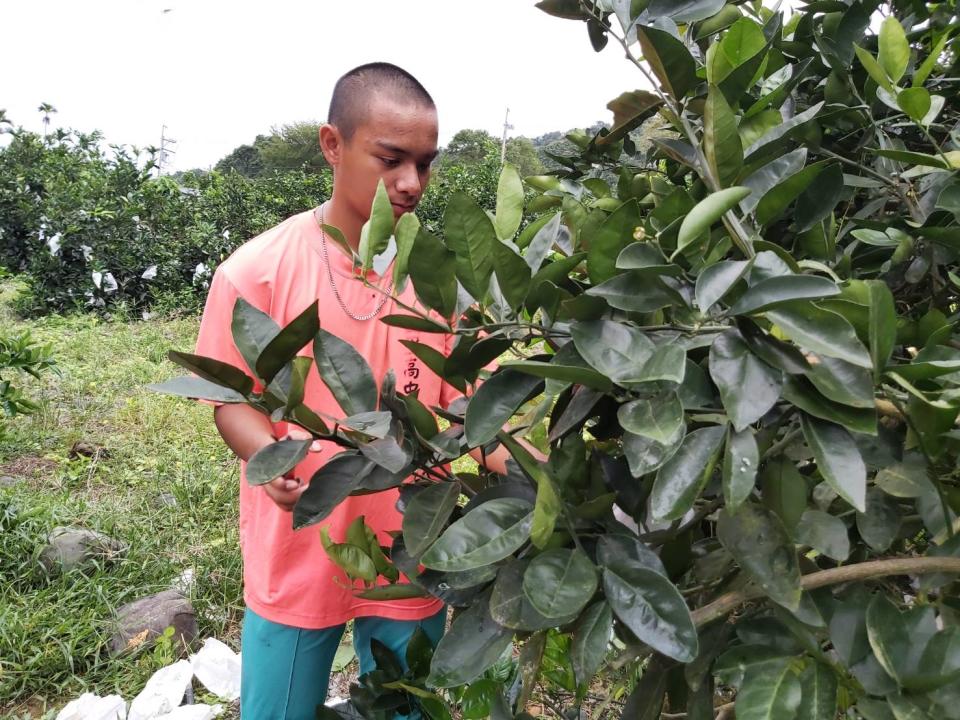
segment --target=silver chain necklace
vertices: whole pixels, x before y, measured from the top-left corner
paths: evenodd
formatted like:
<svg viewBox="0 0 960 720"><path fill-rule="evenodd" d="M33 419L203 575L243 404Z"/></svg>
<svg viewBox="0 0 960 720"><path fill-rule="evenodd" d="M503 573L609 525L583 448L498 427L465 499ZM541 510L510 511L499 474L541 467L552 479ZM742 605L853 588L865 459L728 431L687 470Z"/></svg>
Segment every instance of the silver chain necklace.
<svg viewBox="0 0 960 720"><path fill-rule="evenodd" d="M323 217L323 204L319 209L319 218L314 215L320 227L321 235L321 254L327 270L328 278L336 300L343 312L355 320L364 321L372 319L380 313L390 296L392 289L392 280L387 286L373 311L360 315L356 314L349 309L342 298L336 284L329 259Z"/></svg>

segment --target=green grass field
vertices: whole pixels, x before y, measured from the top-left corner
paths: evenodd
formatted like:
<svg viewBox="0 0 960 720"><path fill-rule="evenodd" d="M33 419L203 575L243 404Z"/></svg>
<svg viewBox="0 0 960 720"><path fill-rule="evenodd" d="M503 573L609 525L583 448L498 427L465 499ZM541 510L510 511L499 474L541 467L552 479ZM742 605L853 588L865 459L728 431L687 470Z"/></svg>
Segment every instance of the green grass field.
<svg viewBox="0 0 960 720"><path fill-rule="evenodd" d="M14 417L0 446L0 476L13 476L15 483L0 489L0 717L29 718L55 717L55 711L82 692L119 693L130 700L154 671L172 660L170 649L161 644L111 658L106 648L113 611L127 601L168 588L189 567L196 577L191 592L202 637L215 636L236 647L242 606L237 521L238 464L217 436L209 407L148 392L144 386L179 373L164 357L168 348L190 349L198 326L196 318L126 322L77 316L21 321L9 309L14 290L10 282L0 287L0 327L15 332L28 328L37 340L52 345L59 372L45 374L40 382L22 378L21 386L41 407L34 415ZM50 578L37 561L49 530L60 525L74 525L107 533L129 545L126 553L103 566ZM70 448L80 440L106 449L98 456L69 459ZM160 500L163 492L176 500L174 504Z"/></svg>

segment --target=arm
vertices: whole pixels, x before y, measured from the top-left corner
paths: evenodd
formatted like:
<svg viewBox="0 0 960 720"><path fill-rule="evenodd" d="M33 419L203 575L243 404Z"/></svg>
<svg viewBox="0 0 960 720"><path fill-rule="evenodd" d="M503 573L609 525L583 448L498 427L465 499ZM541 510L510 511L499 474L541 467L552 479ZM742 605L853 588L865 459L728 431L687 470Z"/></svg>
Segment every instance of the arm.
<svg viewBox="0 0 960 720"><path fill-rule="evenodd" d="M227 445L241 460L246 461L259 450L277 440L273 433L273 427L265 415L251 407L239 404L229 404L216 407L214 416L216 427ZM279 477L262 486L267 495L284 511L290 512L306 486L298 479L289 474L284 477Z"/></svg>

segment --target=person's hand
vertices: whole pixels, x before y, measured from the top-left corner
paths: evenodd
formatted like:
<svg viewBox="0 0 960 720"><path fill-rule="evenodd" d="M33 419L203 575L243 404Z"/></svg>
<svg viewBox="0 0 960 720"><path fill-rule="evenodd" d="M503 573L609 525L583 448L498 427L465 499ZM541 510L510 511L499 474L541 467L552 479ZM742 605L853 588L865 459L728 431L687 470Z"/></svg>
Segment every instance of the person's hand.
<svg viewBox="0 0 960 720"><path fill-rule="evenodd" d="M267 494L280 509L286 512L291 512L300 496L305 490L307 486L302 479L296 476L296 468L282 477L278 477L262 486ZM280 440L295 439L307 439L312 436L301 428L292 427ZM315 441L311 445L309 452L318 452L321 447L320 441Z"/></svg>

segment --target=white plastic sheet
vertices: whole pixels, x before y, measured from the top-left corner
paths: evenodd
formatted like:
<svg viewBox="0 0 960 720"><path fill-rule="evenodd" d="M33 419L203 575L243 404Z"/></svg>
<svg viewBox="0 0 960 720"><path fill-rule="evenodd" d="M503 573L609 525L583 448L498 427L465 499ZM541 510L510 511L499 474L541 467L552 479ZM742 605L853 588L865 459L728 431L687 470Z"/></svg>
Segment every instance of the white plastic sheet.
<svg viewBox="0 0 960 720"><path fill-rule="evenodd" d="M56 715L56 720L126 720L126 702L119 695L112 695L101 697L92 693L85 693L68 704Z"/></svg>
<svg viewBox="0 0 960 720"><path fill-rule="evenodd" d="M181 706L166 714L157 716L157 720L212 720L221 714L223 710L219 704L211 706L203 704Z"/></svg>
<svg viewBox="0 0 960 720"><path fill-rule="evenodd" d="M171 712L181 704L186 690L191 682L193 675L191 663L185 659L156 671L147 682L144 688L131 703L127 720L150 720Z"/></svg>
<svg viewBox="0 0 960 720"><path fill-rule="evenodd" d="M214 638L208 638L198 653L190 657L193 673L206 689L221 699L231 701L240 697L241 664L241 656L222 642Z"/></svg>

